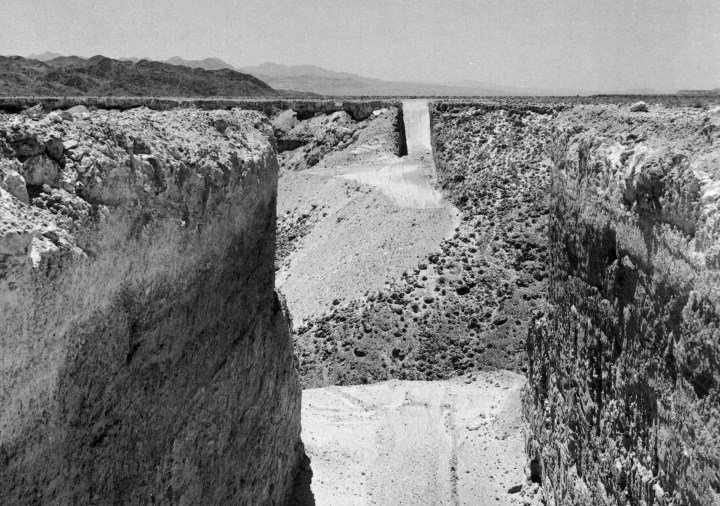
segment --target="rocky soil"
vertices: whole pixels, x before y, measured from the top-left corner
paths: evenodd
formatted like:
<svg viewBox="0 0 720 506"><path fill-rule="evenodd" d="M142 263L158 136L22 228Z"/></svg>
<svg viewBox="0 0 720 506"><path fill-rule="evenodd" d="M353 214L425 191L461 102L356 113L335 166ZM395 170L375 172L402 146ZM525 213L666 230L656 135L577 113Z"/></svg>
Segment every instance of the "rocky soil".
<svg viewBox="0 0 720 506"><path fill-rule="evenodd" d="M378 109L368 118L362 121L356 121L347 111L337 111L330 114L321 114L305 120L298 120L298 113L290 109L282 112L273 119L275 134L278 139L279 159L282 168L290 170L303 170L314 166L322 167L374 163L381 160L393 159L401 154L400 136L402 119L399 115L396 107Z"/></svg>
<svg viewBox="0 0 720 506"><path fill-rule="evenodd" d="M610 504L701 505L720 504L720 341L718 311L720 300L720 214L718 210L720 191L720 108L705 110L657 106L613 107L588 106L565 111L556 120L552 195L550 199L548 305L536 314L527 337L531 380L524 410L532 428L528 448L543 479L545 494L550 504Z"/></svg>
<svg viewBox="0 0 720 506"><path fill-rule="evenodd" d="M463 212L458 227L416 262L382 287L360 298L332 306L328 312L301 326L296 332L302 382L307 386L365 383L388 379L442 379L473 374L487 367L526 371L525 337L531 313L542 298L547 272L545 266L545 228L547 212L548 162L546 146L551 126L551 108L537 112L478 108L448 109L442 104L434 117L433 134L439 185L445 196Z"/></svg>
<svg viewBox="0 0 720 506"><path fill-rule="evenodd" d="M289 254L280 261L277 279L281 291L286 294L297 327L301 326L304 320L324 315L329 308L364 297L368 290L375 291L384 287L386 280L399 277L407 265L413 265L420 261L446 236L452 232L454 222L453 214L446 208L424 209L397 208L393 201L376 188L339 177L308 173L308 171L288 172L282 174L279 182L278 229L279 251L285 251Z"/></svg>
<svg viewBox="0 0 720 506"><path fill-rule="evenodd" d="M274 292L275 214L278 165L269 121L259 113L243 111L91 111L81 108L47 114L36 108L22 115L0 115L0 484L0 504L282 504L290 494L302 450L300 439L300 394L284 305Z"/></svg>

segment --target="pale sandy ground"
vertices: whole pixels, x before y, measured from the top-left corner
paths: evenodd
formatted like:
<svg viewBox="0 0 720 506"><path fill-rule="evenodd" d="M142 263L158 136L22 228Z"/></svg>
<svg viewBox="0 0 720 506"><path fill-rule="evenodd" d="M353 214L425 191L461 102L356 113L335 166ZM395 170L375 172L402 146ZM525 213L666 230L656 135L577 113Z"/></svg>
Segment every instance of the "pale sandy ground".
<svg viewBox="0 0 720 506"><path fill-rule="evenodd" d="M430 143L429 112L425 101L408 101L403 104L409 156L388 161L387 152L377 152L382 163L331 167L295 172L284 172L279 181L278 214L312 205L322 206L326 216L302 241L297 251L292 254L287 265L277 272L276 284L286 297L296 328L305 319L323 314L336 298L342 303L363 296L365 292L382 288L385 281L399 277L404 270L413 268L437 248L443 239L451 235L459 220L457 210L432 187L435 171Z"/></svg>
<svg viewBox="0 0 720 506"><path fill-rule="evenodd" d="M303 390L302 436L313 470L312 488L316 506L363 505L500 505L523 504L520 492L509 493L510 488L525 483L520 393L526 379L509 371L482 373L470 384L462 381L424 382L392 381L368 385Z"/></svg>
<svg viewBox="0 0 720 506"><path fill-rule="evenodd" d="M422 162L399 158L398 160L388 163L381 164L346 166L323 169L314 169L307 172L320 175L330 175L356 181L377 187L398 207L420 209L443 208L442 196L430 184L431 175L423 171L424 166Z"/></svg>

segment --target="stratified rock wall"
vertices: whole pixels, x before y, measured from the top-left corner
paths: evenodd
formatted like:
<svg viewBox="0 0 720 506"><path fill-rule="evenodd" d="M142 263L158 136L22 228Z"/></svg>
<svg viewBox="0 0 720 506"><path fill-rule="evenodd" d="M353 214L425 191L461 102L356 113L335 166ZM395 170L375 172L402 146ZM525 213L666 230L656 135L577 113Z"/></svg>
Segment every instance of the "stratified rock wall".
<svg viewBox="0 0 720 506"><path fill-rule="evenodd" d="M720 212L719 119L717 113L656 107L645 113L609 107L589 107L566 112L557 121L549 230L550 264L549 301L545 312L536 314L529 333L530 383L525 409L532 426L528 446L533 459L530 468L534 480L542 480L548 505L703 505L720 504L720 266Z"/></svg>
<svg viewBox="0 0 720 506"><path fill-rule="evenodd" d="M237 111L171 111L161 113L141 109L124 112L98 112L36 117L0 116L0 461L0 504L283 504L289 493L302 450L300 439L300 394L284 306L274 292L275 212L278 168L269 121L258 113Z"/></svg>

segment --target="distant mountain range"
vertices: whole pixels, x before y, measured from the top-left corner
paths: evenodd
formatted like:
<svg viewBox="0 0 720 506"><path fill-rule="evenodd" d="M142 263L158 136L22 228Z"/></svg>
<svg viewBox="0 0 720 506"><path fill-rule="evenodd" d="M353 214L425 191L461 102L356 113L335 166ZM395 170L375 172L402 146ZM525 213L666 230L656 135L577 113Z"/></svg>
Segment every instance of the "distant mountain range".
<svg viewBox="0 0 720 506"><path fill-rule="evenodd" d="M61 54L48 51L40 54L31 54L27 59L34 59L40 61L46 61L65 56Z"/></svg>
<svg viewBox="0 0 720 506"><path fill-rule="evenodd" d="M201 68L207 70L219 70L223 69L238 70L229 64L218 58L206 58L202 60L185 60L179 57L172 57L164 62L171 64L184 66L192 68Z"/></svg>
<svg viewBox="0 0 720 506"><path fill-rule="evenodd" d="M460 81L453 83L423 83L381 80L344 72L338 72L311 65L296 65L290 66L267 62L260 65L238 68L218 58L208 58L201 60L188 60L178 57L173 57L163 62L173 65L210 70L235 70L254 76L274 88L280 90L289 90L331 96L487 96L577 94L572 90L553 90L500 86L482 82L468 81ZM42 54L30 56L41 61L56 61L61 55L47 52ZM140 62L141 58L120 58L121 61Z"/></svg>
<svg viewBox="0 0 720 506"><path fill-rule="evenodd" d="M210 70L173 65L168 63L144 60L134 61L122 61L99 56L86 59L75 56L58 56L45 53L39 57L56 56L43 61L16 56L0 57L0 93L5 96L140 96L185 97L236 97L259 96L283 96L284 94L251 75L228 69Z"/></svg>
<svg viewBox="0 0 720 506"><path fill-rule="evenodd" d="M282 93L317 94L331 96L455 96L459 97L482 96L531 96L554 95L586 95L597 92L582 91L571 89L548 89L505 86L484 82L466 80L444 83L425 83L381 80L344 72L338 72L311 65L294 65L290 66L267 62L260 65L237 68L219 58L206 58L202 60L187 60L177 56L160 63L209 71L235 71L253 76L276 90L295 90ZM74 56L63 56L56 53L47 52L29 57L56 67L79 65L85 59ZM609 93L622 94L652 95L658 92L648 88L617 91ZM120 58L119 61L137 64L148 59L134 58Z"/></svg>
<svg viewBox="0 0 720 506"><path fill-rule="evenodd" d="M703 96L710 96L714 97L716 96L720 96L720 88L714 88L716 89L702 90L699 89L695 90L679 90L677 93L680 95Z"/></svg>
<svg viewBox="0 0 720 506"><path fill-rule="evenodd" d="M538 94L538 90L498 86L486 83L464 82L460 84L425 83L390 81L365 77L349 73L331 71L320 67L309 65L288 66L267 62L260 65L240 68L241 71L255 76L276 88L288 88L300 91L310 91L324 95L387 96L480 96L525 95ZM541 94L551 94L546 91Z"/></svg>

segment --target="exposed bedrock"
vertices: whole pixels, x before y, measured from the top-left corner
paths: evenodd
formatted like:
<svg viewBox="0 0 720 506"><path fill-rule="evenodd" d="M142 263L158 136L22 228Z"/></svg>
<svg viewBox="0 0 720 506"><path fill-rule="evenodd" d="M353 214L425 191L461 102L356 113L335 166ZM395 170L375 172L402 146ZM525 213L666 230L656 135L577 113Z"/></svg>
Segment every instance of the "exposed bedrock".
<svg viewBox="0 0 720 506"><path fill-rule="evenodd" d="M530 383L525 409L531 425L528 449L534 459L531 468L534 480L542 480L548 504L649 505L707 505L720 503L720 321L719 259L720 245L718 115L657 107L649 113L592 109L573 113L574 128L556 130L549 228L550 275L547 308L535 316L529 332Z"/></svg>
<svg viewBox="0 0 720 506"><path fill-rule="evenodd" d="M0 484L0 504L283 504L289 494L302 452L300 437L300 394L284 305L274 292L275 211L278 167L270 124L262 114L246 111L101 111L64 117L0 116Z"/></svg>

